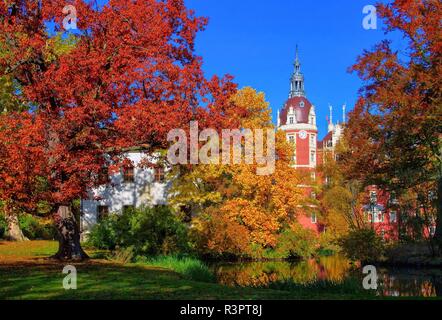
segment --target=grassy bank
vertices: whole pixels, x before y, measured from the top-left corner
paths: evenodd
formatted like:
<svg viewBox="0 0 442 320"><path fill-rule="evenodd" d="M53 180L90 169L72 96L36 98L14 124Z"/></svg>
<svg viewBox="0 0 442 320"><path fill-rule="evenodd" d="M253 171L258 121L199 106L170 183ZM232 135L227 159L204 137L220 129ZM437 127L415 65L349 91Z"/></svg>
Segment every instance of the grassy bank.
<svg viewBox="0 0 442 320"><path fill-rule="evenodd" d="M57 250L57 243L48 241L34 241L36 242L16 243L0 242L0 299L79 299L83 300L96 299L146 299L150 300L165 299L238 299L242 300L265 299L369 299L374 297L344 290L333 290L329 291L321 287L314 286L301 288L290 287L248 288L236 288L228 287L217 284L190 280L183 270L191 270L194 265L199 271L202 266L198 266L189 260L184 260L177 264L176 260L164 258L144 262L143 264L122 264L99 259L93 259L84 263L76 264L78 278L76 290L65 291L62 286L62 281L65 276L62 272L64 265L46 258ZM92 257L97 256L96 252L88 251Z"/></svg>
<svg viewBox="0 0 442 320"><path fill-rule="evenodd" d="M196 259L188 257L166 256L161 256L155 258L147 259L138 263L140 264L155 267L165 268L166 269L171 270L183 276L185 279L209 283L216 283L216 278L206 265L200 261Z"/></svg>

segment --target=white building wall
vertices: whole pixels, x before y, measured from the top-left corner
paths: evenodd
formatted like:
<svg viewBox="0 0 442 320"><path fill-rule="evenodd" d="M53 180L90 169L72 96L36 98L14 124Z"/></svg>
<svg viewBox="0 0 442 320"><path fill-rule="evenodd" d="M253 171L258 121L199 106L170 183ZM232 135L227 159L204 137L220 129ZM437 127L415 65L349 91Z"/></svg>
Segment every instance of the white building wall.
<svg viewBox="0 0 442 320"><path fill-rule="evenodd" d="M144 205L151 206L167 204L167 192L171 183L162 183L154 181L154 168L140 168L139 163L148 156L144 153L140 152L131 152L124 155L134 163L134 182L126 184L123 180L123 174L119 173L111 175L109 184L101 186L89 191L88 199L83 199L81 204L82 214L82 230L87 233L93 225L97 223L98 209L99 206L109 206L109 213L121 213L124 206L132 206L139 207Z"/></svg>

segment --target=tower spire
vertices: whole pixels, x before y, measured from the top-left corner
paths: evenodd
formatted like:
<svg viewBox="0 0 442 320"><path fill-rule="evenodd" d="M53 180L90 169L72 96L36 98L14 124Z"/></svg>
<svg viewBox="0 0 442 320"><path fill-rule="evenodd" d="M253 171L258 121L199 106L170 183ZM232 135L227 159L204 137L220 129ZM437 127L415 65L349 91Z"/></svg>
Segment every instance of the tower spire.
<svg viewBox="0 0 442 320"><path fill-rule="evenodd" d="M289 98L298 97L305 97L304 82L304 77L301 71L301 64L299 58L299 56L298 45L296 45L296 55L294 65L294 72L290 80L291 86L290 84L290 89Z"/></svg>
<svg viewBox="0 0 442 320"><path fill-rule="evenodd" d="M333 106L330 104L329 103L330 115L328 128L328 132L330 132L334 130L333 117Z"/></svg>

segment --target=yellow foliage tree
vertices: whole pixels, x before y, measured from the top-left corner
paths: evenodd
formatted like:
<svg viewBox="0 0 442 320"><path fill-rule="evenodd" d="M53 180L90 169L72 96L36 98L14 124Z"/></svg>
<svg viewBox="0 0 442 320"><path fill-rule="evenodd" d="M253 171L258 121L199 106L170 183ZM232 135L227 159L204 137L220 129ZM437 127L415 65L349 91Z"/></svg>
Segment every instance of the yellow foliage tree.
<svg viewBox="0 0 442 320"><path fill-rule="evenodd" d="M193 215L193 226L198 236L200 247L209 252L239 254L248 255L253 245L263 248L275 247L280 232L295 221L303 196L302 190L297 186L301 184L297 171L291 166L292 156L294 152L293 146L286 139L285 132L276 132L275 153L276 157L274 174L268 175L257 175L257 168L261 166L257 163L228 165L215 163L210 165L180 166L172 173L177 177L173 182L171 203L178 207L185 208ZM232 101L239 109L247 111L237 116L241 127L252 130L263 129L275 130L271 120L271 111L263 93L257 93L253 88L247 87L237 92Z"/></svg>

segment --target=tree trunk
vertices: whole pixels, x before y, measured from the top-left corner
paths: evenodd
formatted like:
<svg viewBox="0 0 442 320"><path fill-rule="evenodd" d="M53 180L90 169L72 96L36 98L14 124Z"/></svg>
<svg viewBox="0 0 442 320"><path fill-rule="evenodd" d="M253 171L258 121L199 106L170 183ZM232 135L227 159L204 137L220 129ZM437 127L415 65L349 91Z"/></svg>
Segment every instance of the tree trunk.
<svg viewBox="0 0 442 320"><path fill-rule="evenodd" d="M441 176L438 180L437 201L437 208L436 227L436 231L434 237L434 239L438 246L439 255L442 255L442 178Z"/></svg>
<svg viewBox="0 0 442 320"><path fill-rule="evenodd" d="M81 261L89 258L87 254L83 250L80 243L80 232L79 227L70 206L60 205L55 216L55 220L59 238L59 248L57 253L53 257L53 258L64 261Z"/></svg>
<svg viewBox="0 0 442 320"><path fill-rule="evenodd" d="M29 239L25 237L21 229L19 224L18 215L14 212L9 209L10 208L5 208L5 214L7 223L6 238L7 240L12 241L28 241Z"/></svg>

